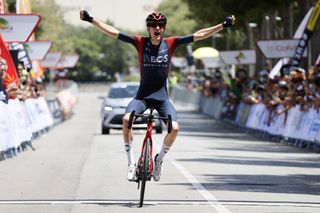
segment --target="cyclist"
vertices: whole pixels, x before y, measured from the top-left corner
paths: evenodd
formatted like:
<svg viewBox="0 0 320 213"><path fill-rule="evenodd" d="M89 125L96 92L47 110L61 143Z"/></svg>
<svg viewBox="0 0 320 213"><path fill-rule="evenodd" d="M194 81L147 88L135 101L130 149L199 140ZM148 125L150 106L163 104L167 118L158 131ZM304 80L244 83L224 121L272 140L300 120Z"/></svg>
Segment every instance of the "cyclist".
<svg viewBox="0 0 320 213"><path fill-rule="evenodd" d="M166 135L161 149L160 153L155 156L155 163L153 176L155 181L159 181L161 173L161 168L164 157L173 144L178 134L179 128L177 120L176 110L169 101L167 90L167 80L169 72L171 58L173 54L174 49L179 45L201 40L208 38L225 28L231 26L235 23L235 16L228 16L224 22L208 28L202 29L192 34L184 36L176 36L164 38L167 21L166 16L158 12L149 14L146 19L146 27L150 37L134 36L121 32L112 26L108 25L93 17L85 10L80 10L80 19L91 23L108 36L126 42L130 43L137 49L140 67L140 85L136 96L128 105L123 120L123 135L125 147L128 159L128 170L127 179L132 181L135 174L135 162L133 156L133 151L132 147L133 139L133 132L128 127L129 116L133 109L137 113L143 113L147 108L151 106L157 110L160 116L166 117L170 113L172 117L172 129L171 133Z"/></svg>

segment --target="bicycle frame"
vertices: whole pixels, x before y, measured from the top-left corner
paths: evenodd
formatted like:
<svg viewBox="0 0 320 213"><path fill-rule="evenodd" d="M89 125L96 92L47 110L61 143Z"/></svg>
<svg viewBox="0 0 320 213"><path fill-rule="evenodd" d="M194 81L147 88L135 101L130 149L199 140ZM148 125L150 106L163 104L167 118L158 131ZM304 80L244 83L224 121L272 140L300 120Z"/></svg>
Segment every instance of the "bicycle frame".
<svg viewBox="0 0 320 213"><path fill-rule="evenodd" d="M143 155L143 151L148 140L149 139L150 152L149 167L149 171L151 171L151 176L152 178L153 164L153 143L152 138L153 122L153 118L152 109L151 112L148 117L147 128L146 134L144 139L142 147L141 152L139 159L139 163L142 159Z"/></svg>
<svg viewBox="0 0 320 213"><path fill-rule="evenodd" d="M150 181L152 176L153 176L153 143L152 139L153 121L155 119L159 119L166 120L168 125L168 133L170 133L172 128L172 124L171 115L168 115L168 118L156 116L157 115L153 115L153 110L155 110L151 108L150 110L150 114L149 115L139 114L135 114L134 110L130 115L128 127L128 129L131 129L134 117L140 117L147 118L147 129L145 137L142 146L141 152L138 163L136 172L136 176L135 180L138 184L138 190L140 186L141 181L142 185L140 193L140 206L141 208L143 204L146 182L146 181Z"/></svg>

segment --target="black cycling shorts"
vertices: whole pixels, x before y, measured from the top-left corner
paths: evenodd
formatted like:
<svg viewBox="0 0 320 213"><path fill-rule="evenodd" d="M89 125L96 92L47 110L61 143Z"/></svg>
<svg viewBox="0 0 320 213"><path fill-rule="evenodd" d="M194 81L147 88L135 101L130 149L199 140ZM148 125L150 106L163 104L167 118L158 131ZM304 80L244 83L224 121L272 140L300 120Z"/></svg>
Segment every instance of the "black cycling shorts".
<svg viewBox="0 0 320 213"><path fill-rule="evenodd" d="M174 107L170 102L169 100L160 101L152 99L145 99L141 100L137 99L133 99L128 105L126 109L126 113L130 113L134 110L136 114L141 114L149 108L152 108L158 111L159 116L164 117L168 117L169 113L171 115L172 121L177 121L177 115L176 111Z"/></svg>

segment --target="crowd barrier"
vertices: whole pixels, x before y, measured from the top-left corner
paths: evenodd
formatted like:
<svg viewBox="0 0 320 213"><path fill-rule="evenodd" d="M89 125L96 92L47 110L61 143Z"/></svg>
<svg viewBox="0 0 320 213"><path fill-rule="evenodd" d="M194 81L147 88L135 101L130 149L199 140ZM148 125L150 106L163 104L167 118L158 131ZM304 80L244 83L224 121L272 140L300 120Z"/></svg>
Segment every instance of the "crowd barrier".
<svg viewBox="0 0 320 213"><path fill-rule="evenodd" d="M28 148L35 149L32 145L33 140L49 130L53 126L65 120L72 113L72 109L76 103L77 96L77 86L75 83L73 86L58 93L58 94L46 99L42 97L36 98L31 98L21 101L18 99L10 99L8 104L0 101L0 160L13 157L18 153L27 150Z"/></svg>
<svg viewBox="0 0 320 213"><path fill-rule="evenodd" d="M307 111L301 111L299 106L295 106L288 111L286 123L285 120L285 114L277 115L273 110L271 117L269 111L264 104L257 104L249 105L241 102L234 111L233 115L228 114L226 108L225 104L220 97L203 97L199 91L189 91L183 87L177 86L173 88L171 95L173 101L178 101L195 106L203 113L215 118L230 122L238 127L243 128L247 131L265 137L270 140L276 141L304 148L312 149L316 151L320 151L320 112L315 109L310 109ZM284 108L280 104L277 109ZM196 98L190 98L192 97L198 97Z"/></svg>

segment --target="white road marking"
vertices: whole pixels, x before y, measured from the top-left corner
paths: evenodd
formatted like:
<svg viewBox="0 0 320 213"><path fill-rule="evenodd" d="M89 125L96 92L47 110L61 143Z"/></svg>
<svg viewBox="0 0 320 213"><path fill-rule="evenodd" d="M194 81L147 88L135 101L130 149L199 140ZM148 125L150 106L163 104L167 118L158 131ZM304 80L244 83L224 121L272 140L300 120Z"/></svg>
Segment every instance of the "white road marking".
<svg viewBox="0 0 320 213"><path fill-rule="evenodd" d="M203 186L188 170L173 158L169 155L167 155L167 159L178 169L193 186L207 201L209 205L213 207L220 213L231 213L231 211L224 206L208 191ZM159 144L156 143L155 145L158 150L160 150L160 148Z"/></svg>
<svg viewBox="0 0 320 213"><path fill-rule="evenodd" d="M0 200L0 205L73 205L77 204L82 205L94 204L99 205L126 205L137 204L140 200L118 200L88 199L67 200L60 199L62 200L56 199L58 200ZM253 201L220 201L217 203L230 206L271 206L292 207L320 207L320 203L312 202L275 202ZM145 200L144 203L146 205L186 205L207 206L211 206L212 203L205 201L183 200L185 201L165 200Z"/></svg>

